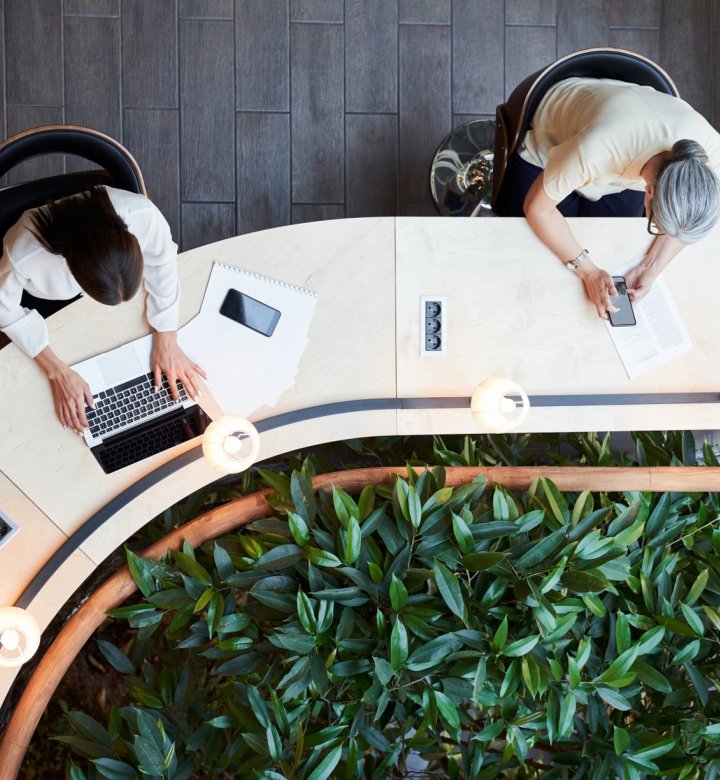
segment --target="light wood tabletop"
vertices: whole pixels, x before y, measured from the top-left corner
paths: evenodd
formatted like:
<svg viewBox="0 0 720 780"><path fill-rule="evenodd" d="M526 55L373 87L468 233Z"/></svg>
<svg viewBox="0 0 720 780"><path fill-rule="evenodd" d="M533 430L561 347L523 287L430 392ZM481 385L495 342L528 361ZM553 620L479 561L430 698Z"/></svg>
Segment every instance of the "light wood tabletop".
<svg viewBox="0 0 720 780"><path fill-rule="evenodd" d="M374 405L358 403L269 428L261 433L260 459L327 441L370 435L481 433L465 402L479 382L492 375L506 375L519 383L532 397L567 396L569 401L533 407L522 431L562 431L720 428L720 403L586 403L582 398L613 394L712 393L720 389L720 342L714 334L716 302L720 296L719 230L698 245L687 247L664 274L695 347L669 365L629 381L605 328L586 299L580 281L538 242L523 219L370 218L297 225L244 235L186 252L178 257L182 291L181 325L198 313L213 261L234 265L317 291L318 300L296 379L274 408L264 407L249 415L256 424L283 413L351 402L385 401ZM81 438L61 427L54 414L48 383L32 361L12 345L0 351L0 400L4 432L0 445L0 509L21 529L0 547L0 605L16 604L53 555L104 510L105 520L60 562L51 577L22 601L44 627L99 563L153 516L220 476L200 456L177 460L184 450L198 452L194 441L112 474L104 474ZM85 297L49 319L50 342L60 357L70 364L149 333L142 296L111 311ZM599 265L611 270L643 254L650 240L641 219L571 220L575 232ZM420 357L420 298L427 294L447 298L447 354ZM0 676L0 701L15 675L6 669Z"/></svg>

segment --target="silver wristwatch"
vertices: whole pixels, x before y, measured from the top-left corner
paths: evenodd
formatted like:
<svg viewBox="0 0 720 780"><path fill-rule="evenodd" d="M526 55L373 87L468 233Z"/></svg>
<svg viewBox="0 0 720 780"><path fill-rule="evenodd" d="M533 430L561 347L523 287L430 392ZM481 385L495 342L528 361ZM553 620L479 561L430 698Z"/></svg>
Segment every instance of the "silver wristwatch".
<svg viewBox="0 0 720 780"><path fill-rule="evenodd" d="M584 261L588 257L589 253L588 249L583 249L576 258L566 263L566 267L570 270L576 270Z"/></svg>

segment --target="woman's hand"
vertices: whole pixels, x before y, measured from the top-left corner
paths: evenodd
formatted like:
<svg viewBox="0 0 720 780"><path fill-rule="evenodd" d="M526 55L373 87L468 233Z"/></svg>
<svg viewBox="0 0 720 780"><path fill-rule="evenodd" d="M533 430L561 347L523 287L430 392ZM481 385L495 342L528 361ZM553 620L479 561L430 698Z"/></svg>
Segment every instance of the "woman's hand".
<svg viewBox="0 0 720 780"><path fill-rule="evenodd" d="M57 416L64 428L70 428L82 436L83 429L89 427L85 412L85 406L94 407L92 395L89 386L81 376L60 360L55 355L50 348L46 347L35 358L36 362L46 375L50 383L54 405Z"/></svg>
<svg viewBox="0 0 720 780"><path fill-rule="evenodd" d="M637 303L641 300L648 294L657 275L652 271L640 263L625 274L625 279L628 292L630 298L633 303Z"/></svg>
<svg viewBox="0 0 720 780"><path fill-rule="evenodd" d="M602 269L593 266L581 275L587 296L595 307L599 316L604 319L608 319L608 311L616 312L620 310L612 304L610 297L618 294L611 276L608 272Z"/></svg>
<svg viewBox="0 0 720 780"><path fill-rule="evenodd" d="M162 373L166 376L170 389L170 393L174 400L180 400L176 380L180 380L189 396L197 400L200 394L199 377L207 379L205 372L185 355L178 345L176 331L155 332L151 360L151 367L154 374L155 386L158 391L162 386Z"/></svg>

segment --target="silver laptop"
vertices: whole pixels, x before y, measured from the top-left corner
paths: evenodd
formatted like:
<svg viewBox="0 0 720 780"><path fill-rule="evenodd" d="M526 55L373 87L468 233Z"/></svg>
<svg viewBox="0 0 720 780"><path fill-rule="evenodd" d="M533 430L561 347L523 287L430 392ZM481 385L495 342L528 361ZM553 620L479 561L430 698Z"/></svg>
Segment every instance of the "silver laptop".
<svg viewBox="0 0 720 780"><path fill-rule="evenodd" d="M84 432L85 441L106 473L110 473L202 434L210 421L199 406L186 393L184 388L178 382L179 402L172 399L167 379L163 376L163 386L159 392L155 392L153 375L150 369L152 336L147 336L71 366L89 383L96 408L85 407L89 426Z"/></svg>

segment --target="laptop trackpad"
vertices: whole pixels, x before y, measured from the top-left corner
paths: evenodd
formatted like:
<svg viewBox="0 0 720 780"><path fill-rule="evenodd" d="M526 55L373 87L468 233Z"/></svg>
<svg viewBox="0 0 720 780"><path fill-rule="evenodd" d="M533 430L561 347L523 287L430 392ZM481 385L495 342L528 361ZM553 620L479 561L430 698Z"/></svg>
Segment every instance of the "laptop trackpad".
<svg viewBox="0 0 720 780"><path fill-rule="evenodd" d="M129 345L97 357L97 359L102 375L107 387L111 387L138 376L148 372L143 367L132 346Z"/></svg>

